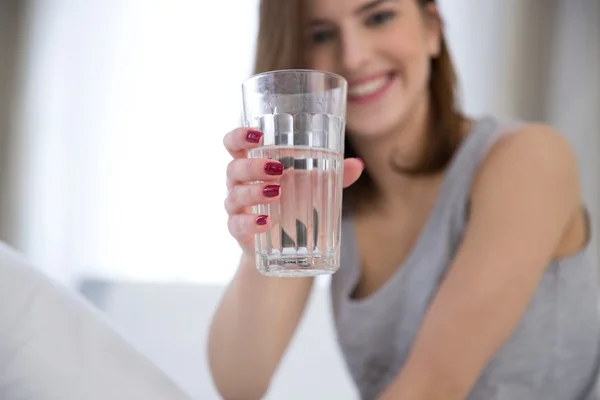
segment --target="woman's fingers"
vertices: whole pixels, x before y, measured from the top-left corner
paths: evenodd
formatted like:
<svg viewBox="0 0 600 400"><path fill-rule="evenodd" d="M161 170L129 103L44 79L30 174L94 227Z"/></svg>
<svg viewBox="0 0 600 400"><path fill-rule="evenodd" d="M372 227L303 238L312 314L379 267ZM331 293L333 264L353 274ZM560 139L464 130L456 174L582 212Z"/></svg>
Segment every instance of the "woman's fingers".
<svg viewBox="0 0 600 400"><path fill-rule="evenodd" d="M364 163L360 159L356 158L349 158L344 160L344 165L343 188L347 187L351 185L358 180L364 169Z"/></svg>
<svg viewBox="0 0 600 400"><path fill-rule="evenodd" d="M243 212L243 210L249 207L261 204L270 204L279 200L280 194L280 185L276 184L249 184L245 185L236 185L231 190L225 201L225 208L228 213L231 214Z"/></svg>
<svg viewBox="0 0 600 400"><path fill-rule="evenodd" d="M259 130L248 128L237 128L226 134L223 140L224 146L232 156L232 157L237 158L245 157L248 150L258 147L262 139L263 134Z"/></svg>
<svg viewBox="0 0 600 400"><path fill-rule="evenodd" d="M283 174L284 170L284 165L280 162L272 160L262 159L250 159L245 158L241 159L235 159L230 162L227 168L227 181L234 183L243 183L257 181L261 181L270 182L278 180Z"/></svg>
<svg viewBox="0 0 600 400"><path fill-rule="evenodd" d="M243 214L233 214L228 221L228 228L231 235L243 245L248 244L252 241L255 234L266 232L270 226L270 217L265 215Z"/></svg>

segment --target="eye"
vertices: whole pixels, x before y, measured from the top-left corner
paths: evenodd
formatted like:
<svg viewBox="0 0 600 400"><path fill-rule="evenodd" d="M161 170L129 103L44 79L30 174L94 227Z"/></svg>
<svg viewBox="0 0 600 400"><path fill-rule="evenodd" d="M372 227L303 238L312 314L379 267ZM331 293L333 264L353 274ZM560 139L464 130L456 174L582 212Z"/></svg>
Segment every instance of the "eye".
<svg viewBox="0 0 600 400"><path fill-rule="evenodd" d="M375 26L382 25L388 22L394 18L395 16L395 12L391 12L387 11L389 12L379 12L374 14L367 18L366 23L367 26Z"/></svg>
<svg viewBox="0 0 600 400"><path fill-rule="evenodd" d="M320 31L322 32L317 32L313 33L311 38L313 43L318 44L326 43L327 42L333 39L335 33L326 31Z"/></svg>

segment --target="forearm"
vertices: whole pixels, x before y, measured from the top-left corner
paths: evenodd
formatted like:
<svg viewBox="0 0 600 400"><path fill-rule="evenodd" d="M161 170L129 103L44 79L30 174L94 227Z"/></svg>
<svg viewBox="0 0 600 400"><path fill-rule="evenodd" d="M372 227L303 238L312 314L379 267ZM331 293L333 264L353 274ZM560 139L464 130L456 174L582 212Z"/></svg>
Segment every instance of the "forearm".
<svg viewBox="0 0 600 400"><path fill-rule="evenodd" d="M236 275L226 291L216 312L211 326L209 338L209 361L213 379L222 396L226 399L260 399L268 388L271 378L294 331L302 314L312 283L312 278L284 278L264 277L255 268L254 261L245 259L241 264Z"/></svg>

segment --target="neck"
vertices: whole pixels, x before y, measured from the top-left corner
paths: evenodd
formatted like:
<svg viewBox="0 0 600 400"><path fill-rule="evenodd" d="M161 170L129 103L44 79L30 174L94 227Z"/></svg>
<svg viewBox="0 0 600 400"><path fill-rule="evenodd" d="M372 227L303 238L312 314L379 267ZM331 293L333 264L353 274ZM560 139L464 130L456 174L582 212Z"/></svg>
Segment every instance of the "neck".
<svg viewBox="0 0 600 400"><path fill-rule="evenodd" d="M378 200L382 205L391 204L398 205L399 203L412 204L422 195L425 190L431 190L432 184L440 179L439 175L427 177L400 173L394 169L393 164L409 167L419 160L424 149L428 126L428 105L426 100L415 109L410 112L410 116L402 126L388 134L379 136L375 138L363 137L353 138L353 144L359 156L365 164L378 193Z"/></svg>

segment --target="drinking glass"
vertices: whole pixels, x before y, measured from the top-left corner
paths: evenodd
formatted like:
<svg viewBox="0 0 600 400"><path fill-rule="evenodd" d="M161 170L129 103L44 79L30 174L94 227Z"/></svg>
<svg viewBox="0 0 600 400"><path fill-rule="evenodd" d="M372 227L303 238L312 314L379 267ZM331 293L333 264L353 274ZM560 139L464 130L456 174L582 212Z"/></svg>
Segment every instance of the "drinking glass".
<svg viewBox="0 0 600 400"><path fill-rule="evenodd" d="M313 276L333 273L339 269L341 229L343 156L346 115L347 81L342 77L331 73L313 70L279 70L256 75L243 82L243 125L263 131L263 140L260 146L250 151L248 157L277 160L284 165L284 172L280 179L281 195L277 202L255 206L252 211L257 214L268 215L271 221L270 230L255 236L255 248L257 268L263 275L292 277Z"/></svg>

